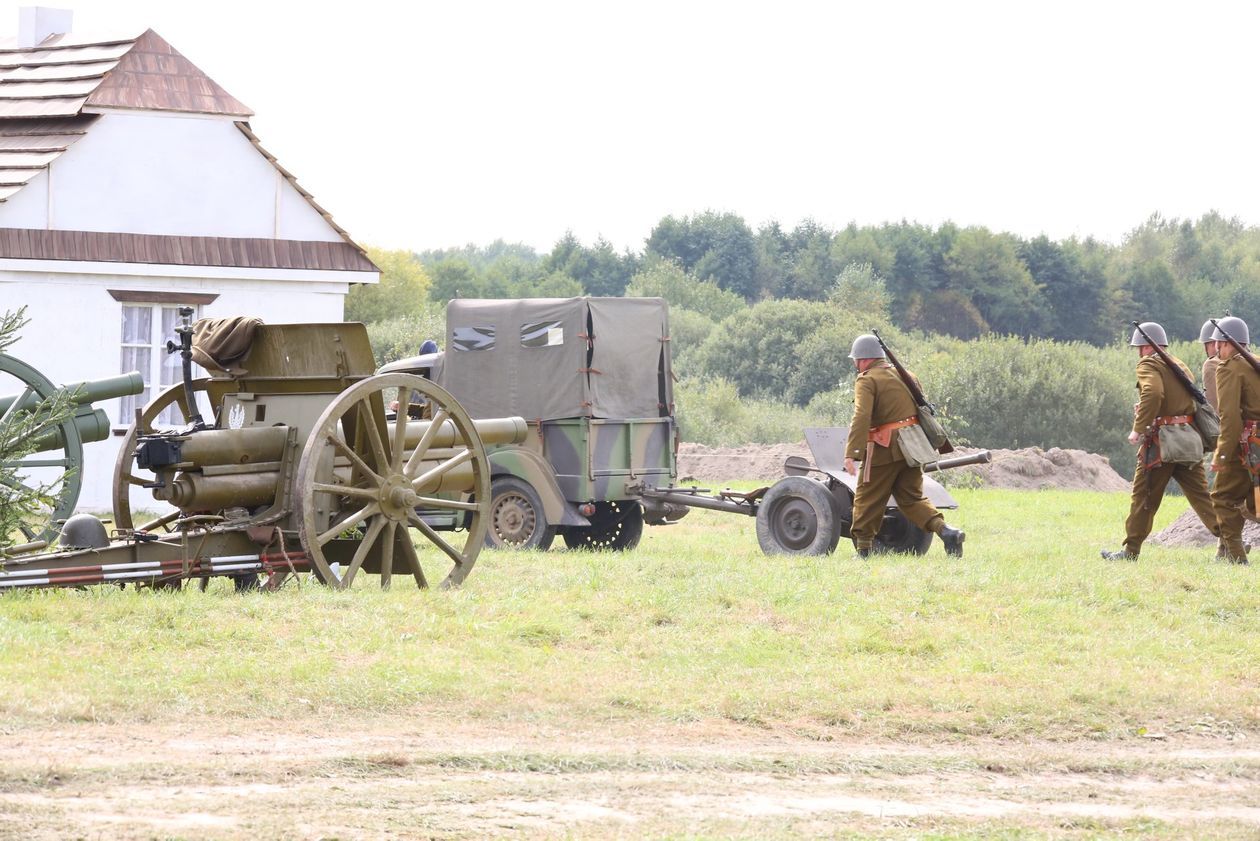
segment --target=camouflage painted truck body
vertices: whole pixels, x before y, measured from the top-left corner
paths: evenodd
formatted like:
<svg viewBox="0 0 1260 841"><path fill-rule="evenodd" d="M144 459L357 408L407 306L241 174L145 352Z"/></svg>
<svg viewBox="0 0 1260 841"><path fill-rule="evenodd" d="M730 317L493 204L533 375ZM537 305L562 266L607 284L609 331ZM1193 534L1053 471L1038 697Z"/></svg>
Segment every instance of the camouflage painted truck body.
<svg viewBox="0 0 1260 841"><path fill-rule="evenodd" d="M625 550L637 542L644 520L643 500L637 488L671 486L676 478L677 426L675 422L667 304L662 298L577 298L564 299L454 300L448 304L445 351L394 363L380 370L423 373L451 393L475 417L497 417L506 412L526 418L531 433L523 444L489 449L496 485L491 544L546 548L557 533L571 546L603 546ZM647 522L653 524L675 520L684 512L648 503Z"/></svg>

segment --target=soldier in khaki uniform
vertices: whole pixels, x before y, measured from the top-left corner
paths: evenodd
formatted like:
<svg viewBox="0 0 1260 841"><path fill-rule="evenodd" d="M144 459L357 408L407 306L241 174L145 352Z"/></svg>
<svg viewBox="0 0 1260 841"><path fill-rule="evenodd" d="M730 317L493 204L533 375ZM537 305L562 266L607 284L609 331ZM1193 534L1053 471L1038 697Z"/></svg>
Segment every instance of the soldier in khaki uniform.
<svg viewBox="0 0 1260 841"><path fill-rule="evenodd" d="M1102 551L1102 556L1109 560L1136 560L1148 535L1169 481L1175 480L1199 518L1214 535L1220 535L1216 515L1206 483L1206 476L1201 460L1190 463L1164 463L1148 468L1148 448L1158 446L1154 440L1161 426L1192 424L1196 404L1194 399L1139 331L1135 329L1130 345L1138 348L1139 358L1136 371L1139 396L1129 442L1140 447L1131 492L1131 509L1125 524L1126 536L1122 551ZM1140 326L1155 342L1166 348L1167 336L1161 325L1147 321ZM1172 358L1189 380L1193 381L1191 370L1179 360Z"/></svg>
<svg viewBox="0 0 1260 841"><path fill-rule="evenodd" d="M1219 411L1217 396L1216 371L1220 361L1218 354L1218 343L1212 338L1215 328L1210 319L1202 325L1199 341L1204 345L1206 357L1201 369L1203 389L1210 405Z"/></svg>
<svg viewBox="0 0 1260 841"><path fill-rule="evenodd" d="M1250 507L1254 516L1253 478L1244 460L1248 448L1243 443L1249 437L1260 435L1260 376L1226 339L1225 334L1219 329L1213 336L1218 341L1220 364L1217 369L1217 390L1220 418L1220 435L1210 468L1217 474L1212 496L1224 551L1220 554L1233 563L1247 564L1247 548L1242 539L1244 508ZM1241 318L1228 317L1218 320L1219 326L1243 346L1249 345L1249 329Z"/></svg>
<svg viewBox="0 0 1260 841"><path fill-rule="evenodd" d="M895 497L901 513L916 526L940 536L947 554L961 557L965 535L961 530L948 528L941 513L924 496L921 466L909 466L899 444L900 430L918 423L918 408L908 389L889 362L875 335L862 335L854 341L850 355L860 372L855 383L855 411L850 425L845 464L847 472L860 476L853 506L852 535L860 557L868 556L881 525L890 495ZM857 473L856 461L863 461L861 475Z"/></svg>

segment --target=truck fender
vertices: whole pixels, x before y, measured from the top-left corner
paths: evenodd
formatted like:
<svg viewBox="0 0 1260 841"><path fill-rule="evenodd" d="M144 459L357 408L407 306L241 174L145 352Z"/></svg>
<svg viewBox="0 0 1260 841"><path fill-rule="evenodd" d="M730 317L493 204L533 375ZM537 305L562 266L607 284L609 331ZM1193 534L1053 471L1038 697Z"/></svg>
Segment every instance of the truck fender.
<svg viewBox="0 0 1260 841"><path fill-rule="evenodd" d="M573 504L564 498L550 466L542 457L530 450L517 446L502 446L488 453L492 477L513 476L531 485L538 494L543 506L543 512L550 525L586 527L590 525L589 520L581 515Z"/></svg>

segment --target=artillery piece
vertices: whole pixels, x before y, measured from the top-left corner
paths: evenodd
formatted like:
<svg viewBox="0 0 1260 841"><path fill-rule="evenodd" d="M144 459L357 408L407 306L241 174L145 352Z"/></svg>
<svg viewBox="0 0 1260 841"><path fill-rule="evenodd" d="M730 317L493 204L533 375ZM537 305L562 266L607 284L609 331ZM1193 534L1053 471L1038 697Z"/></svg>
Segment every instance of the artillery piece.
<svg viewBox="0 0 1260 841"><path fill-rule="evenodd" d="M223 574L245 580L267 573L273 583L288 574L309 571L329 587L348 588L360 572L380 574L382 587L389 587L395 567L408 571L421 588L430 583L413 538L428 544L451 565L440 583L457 586L468 575L483 544L488 520L490 470L483 442L508 445L523 440L528 428L521 417L473 421L448 392L421 377L405 374L373 375L374 362L364 324L259 325L237 367L193 382L186 363L185 382L162 393L144 408L120 448L115 477L115 540L89 539L90 545L9 560L0 573L0 588L130 581L166 586ZM135 524L129 491L139 485L175 509L151 522ZM173 403L188 423L182 428L157 432L151 425ZM192 330L185 317L182 352L187 363ZM212 423L201 422L197 402L209 404ZM427 417L416 421L406 409L421 404ZM395 398L402 411L386 411ZM462 530L462 540L446 535Z"/></svg>
<svg viewBox="0 0 1260 841"><path fill-rule="evenodd" d="M13 469L17 473L4 482L18 492L31 492L38 486L48 489L52 503L44 518L22 525L29 541L50 541L56 534L60 523L72 514L82 490L83 444L105 440L110 435L110 422L104 410L92 406L93 402L142 393L145 383L138 372L58 387L37 369L15 357L0 353L0 389L14 388L18 391L0 397L0 426L25 413L34 415L27 427L35 430L25 456L0 462L0 467ZM49 417L49 407L63 402L69 404L65 412Z"/></svg>

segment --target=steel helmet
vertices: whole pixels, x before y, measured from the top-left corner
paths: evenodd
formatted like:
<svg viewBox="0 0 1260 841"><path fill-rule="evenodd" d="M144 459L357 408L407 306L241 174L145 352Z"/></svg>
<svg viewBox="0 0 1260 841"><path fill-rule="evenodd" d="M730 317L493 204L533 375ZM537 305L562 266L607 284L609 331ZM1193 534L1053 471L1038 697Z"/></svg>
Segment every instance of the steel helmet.
<svg viewBox="0 0 1260 841"><path fill-rule="evenodd" d="M1202 325L1199 336L1199 342L1204 343L1214 341L1213 335L1215 328L1212 323L1211 318Z"/></svg>
<svg viewBox="0 0 1260 841"><path fill-rule="evenodd" d="M1235 316L1227 316L1217 320L1218 328L1214 331L1212 341L1228 341L1225 334L1226 333L1241 345L1249 345L1249 330L1245 320Z"/></svg>
<svg viewBox="0 0 1260 841"><path fill-rule="evenodd" d="M849 358L854 360L863 359L885 359L886 355L877 337L870 334L864 334L858 336L853 342Z"/></svg>
<svg viewBox="0 0 1260 841"><path fill-rule="evenodd" d="M108 546L109 542L104 525L100 520L93 516L86 514L75 514L65 521L60 534L59 541L60 549L100 549Z"/></svg>
<svg viewBox="0 0 1260 841"><path fill-rule="evenodd" d="M1139 347L1149 344L1142 335L1141 331L1145 331L1156 344L1162 347L1166 347L1168 343L1167 335L1163 327L1159 324L1155 322L1145 322L1140 325L1140 330L1135 329L1131 339L1130 346L1135 347Z"/></svg>
<svg viewBox="0 0 1260 841"><path fill-rule="evenodd" d="M435 340L427 339L420 345L419 354L422 355L438 352L439 348Z"/></svg>

